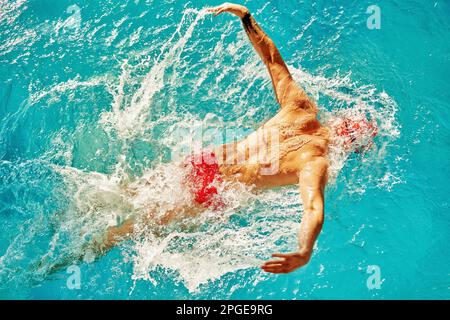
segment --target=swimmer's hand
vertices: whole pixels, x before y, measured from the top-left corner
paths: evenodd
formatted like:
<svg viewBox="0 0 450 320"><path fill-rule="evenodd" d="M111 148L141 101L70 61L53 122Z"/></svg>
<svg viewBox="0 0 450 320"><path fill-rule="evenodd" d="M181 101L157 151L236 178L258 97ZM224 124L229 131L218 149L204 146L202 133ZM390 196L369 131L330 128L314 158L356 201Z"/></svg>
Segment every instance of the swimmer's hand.
<svg viewBox="0 0 450 320"><path fill-rule="evenodd" d="M220 5L219 6L207 9L207 12L212 13L216 16L224 12L227 12L235 15L239 17L239 18L243 18L245 15L249 13L249 10L244 6L236 4L230 3L224 3Z"/></svg>
<svg viewBox="0 0 450 320"><path fill-rule="evenodd" d="M275 274L284 273L289 273L307 264L311 257L311 253L307 252L304 253L300 252L296 252L290 253L285 254L277 253L272 255L272 257L281 258L276 260L267 261L262 267L263 270L270 273L277 273Z"/></svg>

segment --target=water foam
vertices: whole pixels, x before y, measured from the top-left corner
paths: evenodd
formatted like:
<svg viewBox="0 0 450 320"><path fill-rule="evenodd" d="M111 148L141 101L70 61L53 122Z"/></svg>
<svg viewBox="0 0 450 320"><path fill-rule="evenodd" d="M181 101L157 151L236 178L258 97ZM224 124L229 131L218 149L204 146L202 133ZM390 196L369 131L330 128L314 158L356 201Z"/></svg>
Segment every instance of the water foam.
<svg viewBox="0 0 450 320"><path fill-rule="evenodd" d="M169 134L157 135L151 130L160 125L169 133L182 126L198 126L199 117L185 105L178 106L176 100L166 105L167 110L156 120L151 118L157 113L157 94L163 90L179 88L186 84L182 81L195 66L186 66L185 57L196 47L188 42L199 43L195 35L196 28L205 17L205 12L187 9L172 35L161 46L160 53L153 59L151 67L142 78L138 88L128 97L124 89L132 79L135 66L127 60L121 61L121 73L116 84L108 82L106 86L112 97L111 109L102 113L96 126L107 132L111 143L120 145L120 152L113 170L108 174L81 171L68 165L54 167L65 179L70 202L67 212L61 214L59 229L53 238L56 243L69 231L74 232L73 240L63 245L67 247L65 255L72 256L83 251L86 241L102 233L109 226L117 225L132 216L143 216L156 209L161 214L176 207L178 202L189 197L181 186L182 174L180 168L173 164L160 164L160 155L156 156L151 167L138 176L127 170L131 160L125 155L132 141L141 140L174 148L181 147L182 141ZM159 267L174 270L192 293L229 272L256 267L273 252L292 250L296 245L295 231L298 227L301 204L296 188L287 188L256 195L244 187L224 195L233 206L222 212L206 212L200 216L178 222L164 228L149 229L147 225L139 224L132 241L122 245L132 251L133 277L135 281L155 281L151 274ZM193 96L206 95L203 99L214 101L219 100L226 105L231 105L238 115L234 120L239 125L253 124L255 113L270 114L264 106L273 104L270 90L270 81L263 66L251 52L244 33L240 30L237 42L227 45L227 39L236 29L229 23L212 52L204 53L196 66L204 64L204 70L194 83ZM395 120L396 104L386 93L377 93L373 86L358 86L352 83L350 74L331 78L311 75L301 69L290 66L294 77L318 101L324 123L331 123L334 118L361 112L376 120L380 129L377 139L378 151L364 155L363 163L383 162L383 150L399 135L399 127ZM34 102L46 97L97 85L99 80L85 82L76 80L54 86L49 90L34 94L30 100ZM336 179L350 156L331 144L331 175ZM54 245L50 245L45 270L49 270L60 262ZM56 140L60 144L61 152L69 161L73 155L67 156L71 147L60 135ZM390 172L374 178L382 182L378 186L384 188L394 173ZM362 186L356 179L349 189L363 192L370 181ZM214 124L218 117L205 117L203 124ZM269 89L255 100L253 91L262 91L260 87ZM321 102L324 98L329 109L323 108ZM227 64L229 53L234 60ZM256 272L255 281L261 279ZM226 85L224 79L233 84Z"/></svg>

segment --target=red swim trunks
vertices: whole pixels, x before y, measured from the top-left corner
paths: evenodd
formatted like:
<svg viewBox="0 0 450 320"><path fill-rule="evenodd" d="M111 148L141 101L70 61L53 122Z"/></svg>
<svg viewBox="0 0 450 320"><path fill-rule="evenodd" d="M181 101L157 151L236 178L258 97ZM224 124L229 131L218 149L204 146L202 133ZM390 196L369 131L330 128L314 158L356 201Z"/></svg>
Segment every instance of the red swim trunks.
<svg viewBox="0 0 450 320"><path fill-rule="evenodd" d="M187 173L185 183L193 195L196 203L204 205L206 207L217 209L223 206L223 202L218 193L216 185L222 181L217 158L213 152L201 152L200 154L191 156L186 159L185 164L187 168Z"/></svg>

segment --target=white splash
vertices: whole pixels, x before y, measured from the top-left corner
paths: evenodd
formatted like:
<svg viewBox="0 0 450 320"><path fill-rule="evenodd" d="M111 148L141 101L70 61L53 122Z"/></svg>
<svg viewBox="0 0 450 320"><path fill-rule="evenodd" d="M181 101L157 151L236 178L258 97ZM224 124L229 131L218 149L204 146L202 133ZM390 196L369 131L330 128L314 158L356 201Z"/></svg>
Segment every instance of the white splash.
<svg viewBox="0 0 450 320"><path fill-rule="evenodd" d="M127 169L133 159L128 158L126 153L132 141L144 141L175 149L183 147L183 139L174 139L177 130L185 126L191 129L198 124L198 116L174 96L168 98L167 111L160 117L155 106L157 94L166 88L178 89L187 83L182 81L198 68L202 68L199 77L190 83L193 97L208 101L219 101L236 114L235 122L243 126L252 122L256 113L270 115L266 108L274 103L268 77L261 62L254 56L242 30L238 34L238 41L226 46L228 36L237 30L237 25L226 24L222 37L217 39L214 51L200 52L200 59L192 62L192 66L186 65L185 57L199 41L196 32L205 32L196 29L206 13L188 9L172 34L164 43L134 92L127 96L125 89L137 67L128 60L121 61L121 72L114 84L101 78L85 81L70 81L32 96L32 101L56 94L78 90L84 87L104 83L112 98L110 110L102 113L97 125L108 134L109 144L121 145L121 153L116 160L117 164L109 174L81 171L68 166L56 168L65 178L73 199L61 227L66 230L82 229L80 241L88 235L92 236L131 217L140 217L152 214L158 215L175 208L190 197L182 186L183 171L175 164L163 164L157 159L140 176L133 176ZM232 208L219 212L206 212L200 216L161 228L140 224L132 242L123 246L132 250L133 280L156 281L151 275L159 267L175 270L188 289L193 292L228 273L256 267L273 252L292 250L296 244L296 231L300 219L301 203L295 187L254 195L249 189L243 188L223 194ZM327 124L335 118L352 113L365 113L377 121L379 132L377 144L381 150L399 135L399 127L395 120L396 104L386 93L379 93L371 86L357 86L350 80L350 74L343 77L328 78L312 75L302 70L291 67L294 77L319 103L324 97L334 104L326 109L319 105L323 122ZM331 144L331 174L336 180L350 155ZM374 178L385 189L390 180L396 183L393 172ZM202 125L217 122L221 115L212 115L202 121ZM156 135L149 131L160 125L164 126L164 134ZM384 152L375 152L375 162L383 160ZM57 136L56 141L64 148L70 148ZM73 153L61 152L72 160ZM252 94L256 87L259 94L256 99ZM233 61L226 62L230 55ZM79 251L84 247L78 244Z"/></svg>

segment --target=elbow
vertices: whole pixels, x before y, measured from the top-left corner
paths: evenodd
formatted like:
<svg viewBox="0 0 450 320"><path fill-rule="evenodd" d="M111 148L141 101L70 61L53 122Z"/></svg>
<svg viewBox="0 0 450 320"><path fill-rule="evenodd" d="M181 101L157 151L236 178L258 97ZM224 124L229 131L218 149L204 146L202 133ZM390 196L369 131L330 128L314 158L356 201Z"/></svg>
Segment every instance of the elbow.
<svg viewBox="0 0 450 320"><path fill-rule="evenodd" d="M321 230L323 226L324 222L324 217L323 212L319 213L316 213L314 216L315 222L318 229L319 230Z"/></svg>
<svg viewBox="0 0 450 320"><path fill-rule="evenodd" d="M324 223L324 211L322 207L314 206L310 206L312 207L305 208L304 213L308 218L308 219L313 221L315 226L320 230L322 227Z"/></svg>

